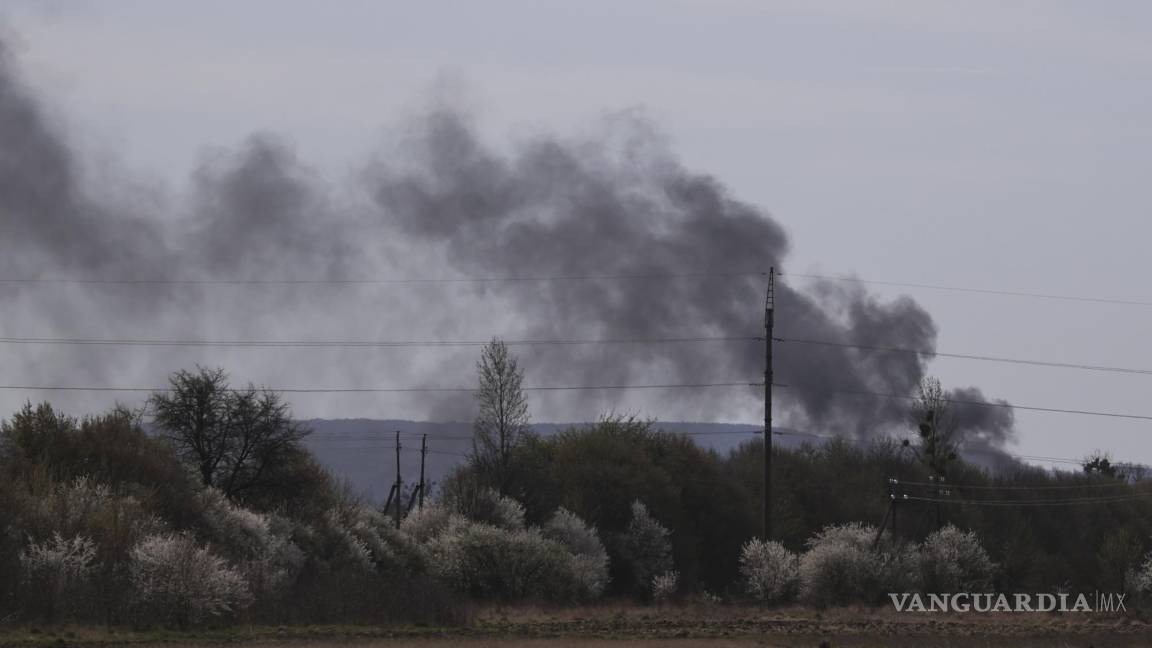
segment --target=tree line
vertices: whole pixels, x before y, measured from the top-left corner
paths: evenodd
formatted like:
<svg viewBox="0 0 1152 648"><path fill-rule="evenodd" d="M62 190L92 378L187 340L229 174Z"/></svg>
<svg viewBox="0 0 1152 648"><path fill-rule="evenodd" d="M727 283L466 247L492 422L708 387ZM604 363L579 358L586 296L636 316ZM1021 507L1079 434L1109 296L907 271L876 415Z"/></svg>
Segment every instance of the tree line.
<svg viewBox="0 0 1152 648"><path fill-rule="evenodd" d="M31 402L0 425L0 619L178 626L237 622L461 622L469 600L581 603L606 596L648 601L675 598L781 601L793 596L818 605L864 601L891 584L974 583L1001 591L1148 589L1152 580L1147 553L1152 535L1152 497L1069 507L984 507L970 503L900 505L897 531L877 529L889 506L888 478L920 483L946 475L948 484L985 487L987 496L1005 497L1021 487L1107 487L1110 493L1148 494L1148 484L1126 478L1097 460L1081 472L1054 473L1017 463L994 474L956 457L951 420L936 383L926 383L908 417L914 441L861 443L839 440L774 451L773 513L778 535L770 542L759 541L764 442L756 438L723 455L644 420L613 415L545 437L532 434L521 366L505 346L496 340L483 350L477 366L477 415L472 449L423 507L408 513L399 527L311 457L300 441L306 436L279 393L231 385L223 369L198 368L173 374L169 390L151 396L152 421L124 407L79 419ZM962 574L937 573L938 555L970 555Z"/></svg>

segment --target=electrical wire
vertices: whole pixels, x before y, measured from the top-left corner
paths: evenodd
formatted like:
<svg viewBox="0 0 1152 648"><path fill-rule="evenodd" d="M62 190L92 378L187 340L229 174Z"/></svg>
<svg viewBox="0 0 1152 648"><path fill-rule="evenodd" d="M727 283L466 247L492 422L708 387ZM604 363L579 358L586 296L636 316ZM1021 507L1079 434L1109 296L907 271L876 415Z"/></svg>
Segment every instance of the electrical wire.
<svg viewBox="0 0 1152 648"><path fill-rule="evenodd" d="M482 347L490 344L492 340L384 340L379 341L361 340L208 340L124 338L120 339L0 337L0 344L45 345L204 347L253 348L425 348L448 347ZM763 336L696 336L692 337L578 339L521 339L500 341L509 346L525 346L647 344L717 342L736 342L764 340Z"/></svg>
<svg viewBox="0 0 1152 648"><path fill-rule="evenodd" d="M258 286L332 286L430 284L468 284L619 280L670 280L692 278L727 278L766 277L768 272L763 270L704 272L543 275L517 275L482 277L412 277L345 279L190 279L168 278L131 279L47 277L0 277L0 284L119 285ZM783 279L792 277L885 286L1054 300L1144 306L1152 306L1152 301L1145 300L1069 295L1013 290L966 287L910 282L872 280L851 276L776 271L776 277Z"/></svg>
<svg viewBox="0 0 1152 648"><path fill-rule="evenodd" d="M595 385L541 386L523 386L522 391L614 390L645 389L684 389L756 386L749 382L721 382L715 383L659 384L617 384ZM403 387L381 388L273 388L265 387L264 390L285 393L458 393L475 392L475 387ZM174 389L170 387L128 387L29 385L0 385L0 390L120 392L168 392ZM238 389L228 389L229 392L242 391Z"/></svg>
<svg viewBox="0 0 1152 648"><path fill-rule="evenodd" d="M1152 421L1152 415L1133 414L1104 411L1071 409L1013 404L1003 401L977 401L958 399L941 399L942 402L960 405L1068 414ZM774 387L794 389L801 391L815 391L831 393L868 396L904 400L916 400L915 396L860 390L842 389L773 383Z"/></svg>
<svg viewBox="0 0 1152 648"><path fill-rule="evenodd" d="M1110 483L1096 483L1073 485L1038 485L1034 486L1022 485L993 485L959 484L947 482L926 482L898 480L900 486L906 485L932 487L946 489L992 490L1035 491L1068 490L1091 488L1130 488L1132 484L1122 481Z"/></svg>
<svg viewBox="0 0 1152 648"><path fill-rule="evenodd" d="M185 279L173 278L127 279L47 277L0 277L0 284L119 285L260 286L366 286L376 285L526 283L576 281L625 280L669 280L699 278L729 278L766 277L768 272L763 270L670 273L645 273L495 276L489 277L408 277L351 279ZM793 277L818 280L846 282L873 285L1054 300L1142 306L1152 306L1152 301L1145 300L1069 295L1013 290L966 287L910 282L872 280L849 276L777 271L776 276L781 279Z"/></svg>
<svg viewBox="0 0 1152 648"><path fill-rule="evenodd" d="M373 435L369 433L354 435L350 434L344 435L339 433L319 434L314 433L308 436L309 444L326 443L372 441L384 443L394 443L394 432L377 435ZM662 433L679 436L691 437L714 436L759 436L761 431L712 430L708 431L678 431L657 429L653 433ZM439 435L435 436L428 434L427 441L471 441L475 437L462 435ZM421 437L421 433L410 433L403 437L411 442Z"/></svg>
<svg viewBox="0 0 1152 648"><path fill-rule="evenodd" d="M990 449L962 449L962 451L968 453L1002 455L1024 460L1054 462L1081 465L1083 460L1068 458L1047 457L1019 454ZM855 439L837 435L808 432L791 429L772 429L775 436L796 436L827 439L837 439L854 443L865 444L873 442L877 439ZM681 434L687 436L742 436L761 437L764 432L760 429L746 431L730 430L718 430L691 432L661 431L671 434ZM403 438L416 439L426 434L428 442L469 441L473 439L473 435L457 435L400 431ZM328 433L314 433L308 437L313 441L344 441L344 437L336 440L335 435L342 433L330 432ZM396 432L386 432L381 436L349 436L349 440L386 440ZM885 441L903 441L897 437L883 437Z"/></svg>
<svg viewBox="0 0 1152 648"><path fill-rule="evenodd" d="M66 278L18 277L0 278L0 284L64 284L87 285L185 285L206 286L225 285L229 286L264 285L304 286L313 285L378 285L520 283L574 281L617 280L654 280L696 278L730 278L768 275L763 271L738 271L732 272L639 273L601 274L497 276L489 277L411 277L360 279L116 279L94 278L88 279Z"/></svg>
<svg viewBox="0 0 1152 648"><path fill-rule="evenodd" d="M959 448L961 452L972 454L1002 455L1022 460L1073 464L1081 465L1085 462L1081 459L1063 458L1017 454L995 449ZM863 444L872 443L877 439L855 439L839 435L823 434L790 430L773 430L773 435L792 436L798 436L829 439L835 439L852 443ZM886 436L882 440L893 441L904 441L900 437Z"/></svg>
<svg viewBox="0 0 1152 648"><path fill-rule="evenodd" d="M956 292L984 294L1052 300L1139 306L1152 306L1152 301L1055 294L1010 290L963 287L907 282L870 280L847 276L826 275L809 273L777 272L777 277L797 277L809 279L855 283L861 284L923 289Z"/></svg>
<svg viewBox="0 0 1152 648"><path fill-rule="evenodd" d="M572 391L650 389L694 389L740 387L761 387L761 382L728 382L693 383L576 385L554 386L524 386L522 391ZM290 387L270 388L264 390L286 393L464 393L476 391L474 387L399 387L377 388L296 388ZM1082 410L1012 404L1006 402L978 401L955 399L942 399L952 404L1117 418L1143 420L1152 420L1152 416L1103 411ZM118 387L94 386L27 385L0 385L0 390L122 392L172 392L172 387ZM804 391L815 391L906 400L915 400L914 396L859 390L852 390L773 383L774 387ZM242 391L235 388L227 391Z"/></svg>
<svg viewBox="0 0 1152 648"><path fill-rule="evenodd" d="M1049 500L988 500L956 499L910 496L904 496L902 500L949 504L966 504L984 506L1010 506L1014 507L1029 506L1064 506L1090 504L1099 504L1120 503L1142 499L1142 495L1120 495L1118 496L1108 496L1077 498L1059 500L1055 499Z"/></svg>
<svg viewBox="0 0 1152 648"><path fill-rule="evenodd" d="M858 344L821 340L778 337L773 337L774 341L785 343L792 343L885 352L903 353L929 357L940 357L1050 367L1130 374L1152 375L1152 369L1143 369L1076 363L1022 359L987 355L951 353L938 351L898 347Z"/></svg>

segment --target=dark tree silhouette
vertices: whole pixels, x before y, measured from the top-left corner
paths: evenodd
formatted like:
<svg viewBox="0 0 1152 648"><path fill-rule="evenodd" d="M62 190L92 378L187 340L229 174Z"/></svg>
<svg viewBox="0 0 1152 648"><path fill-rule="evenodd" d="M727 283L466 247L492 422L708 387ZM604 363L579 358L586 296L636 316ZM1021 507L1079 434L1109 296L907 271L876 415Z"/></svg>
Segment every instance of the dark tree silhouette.
<svg viewBox="0 0 1152 648"><path fill-rule="evenodd" d="M292 421L289 408L277 393L249 386L243 389L230 389L227 375L223 370L198 367L196 372L181 370L170 378L171 391L154 393L151 400L155 415L155 422L165 438L173 444L181 458L195 468L204 484L218 489L231 499L266 485L279 465L299 453L299 441L308 433Z"/></svg>
<svg viewBox="0 0 1152 648"><path fill-rule="evenodd" d="M958 427L958 422L946 393L939 380L933 377L925 377L918 386L910 411L910 422L920 439L917 450L918 457L935 477L944 477L947 473L948 465L956 459L957 442L955 438Z"/></svg>
<svg viewBox="0 0 1152 648"><path fill-rule="evenodd" d="M1108 477L1124 477L1118 472L1117 465L1113 463L1107 454L1097 452L1081 462L1081 466L1085 474L1094 475L1100 475Z"/></svg>
<svg viewBox="0 0 1152 648"><path fill-rule="evenodd" d="M522 386L523 372L503 342L495 339L485 346L477 365L479 385L475 395L480 407L474 425L472 460L480 476L503 495L507 492L513 451L529 431L529 410Z"/></svg>

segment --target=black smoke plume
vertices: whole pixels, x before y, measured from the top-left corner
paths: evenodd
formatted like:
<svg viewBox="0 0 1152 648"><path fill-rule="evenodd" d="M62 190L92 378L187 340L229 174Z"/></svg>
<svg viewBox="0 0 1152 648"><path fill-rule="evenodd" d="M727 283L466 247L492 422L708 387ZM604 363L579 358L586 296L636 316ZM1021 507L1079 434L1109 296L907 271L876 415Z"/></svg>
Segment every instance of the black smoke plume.
<svg viewBox="0 0 1152 648"><path fill-rule="evenodd" d="M0 61L0 272L4 278L129 279L140 284L91 286L0 283L0 294L9 305L0 331L9 336L40 336L262 339L400 339L500 335L514 339L741 337L763 335L764 270L785 269L789 243L784 228L761 209L736 199L718 179L682 168L659 133L633 114L610 119L595 136L571 139L541 135L499 150L483 142L465 113L438 105L409 125L404 145L380 155L351 186L335 185L308 168L285 142L273 135L255 135L236 150L207 155L192 177L190 201L175 205L143 198L124 185L94 189L81 158L24 87L6 54ZM198 362L226 366L240 381L250 378L277 386L468 385L473 381L473 350L366 358L362 352L259 352L117 347L113 351L35 346L0 349L0 372L7 381L67 384L161 384L167 372ZM925 374L926 360L915 355L782 343L776 345L777 399L793 427L867 437L905 427L908 402L862 394L909 395ZM764 343L756 341L518 348L532 384L556 385L761 381ZM938 330L929 314L909 297L884 302L858 285L826 282L803 287L786 280L777 286L777 335L871 346L933 348ZM593 418L605 410L642 405L645 413L668 419L756 419L760 390L749 388L646 392L641 396L613 390L543 394L536 402L537 418ZM164 283L174 279L363 279L383 276L517 278L521 280L395 288L251 287ZM1013 434L1010 409L963 408L965 436L982 445L997 448ZM408 398L429 418L469 417L468 399ZM956 391L965 400L983 401L978 389ZM371 404L384 417L394 401Z"/></svg>

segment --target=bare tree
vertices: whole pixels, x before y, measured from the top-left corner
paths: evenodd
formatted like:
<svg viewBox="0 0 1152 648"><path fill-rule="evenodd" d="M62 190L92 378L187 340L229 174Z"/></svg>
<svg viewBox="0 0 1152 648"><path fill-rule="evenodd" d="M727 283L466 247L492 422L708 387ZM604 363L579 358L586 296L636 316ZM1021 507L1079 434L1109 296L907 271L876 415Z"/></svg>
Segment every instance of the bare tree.
<svg viewBox="0 0 1152 648"><path fill-rule="evenodd" d="M299 450L299 441L308 433L292 421L289 408L275 392L257 389L250 385L244 389L230 389L227 375L223 370L198 367L196 372L181 370L170 378L171 390L153 394L151 402L155 411L154 421L163 434L175 447L183 460L195 467L205 485L216 487L231 499L266 484L268 474Z"/></svg>
<svg viewBox="0 0 1152 648"><path fill-rule="evenodd" d="M948 465L956 459L958 444L955 438L959 425L946 392L937 378L925 376L919 384L909 412L911 426L919 435L919 446L913 448L918 458L929 470L931 480L936 484L934 496L938 500L935 504L936 527L940 528L943 524L943 514L939 500L943 492L942 487L946 478ZM910 446L909 442L905 440L903 445Z"/></svg>
<svg viewBox="0 0 1152 648"><path fill-rule="evenodd" d="M478 388L475 395L480 407L474 425L472 461L478 470L501 494L505 494L508 486L512 451L528 433L530 416L522 385L523 371L502 341L495 339L485 346L477 364L478 376Z"/></svg>
<svg viewBox="0 0 1152 648"><path fill-rule="evenodd" d="M955 438L958 427L958 421L951 407L951 403L939 380L933 377L925 377L920 382L910 410L910 425L918 433L920 440L918 451L921 461L927 466L934 476L940 477L946 474L947 465L956 458L957 442Z"/></svg>

